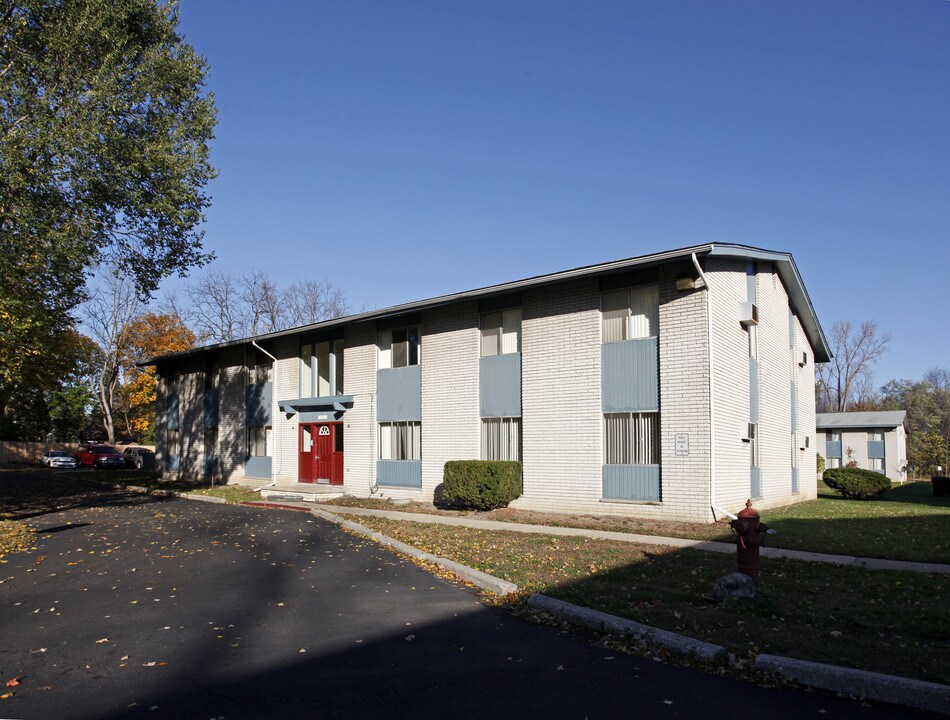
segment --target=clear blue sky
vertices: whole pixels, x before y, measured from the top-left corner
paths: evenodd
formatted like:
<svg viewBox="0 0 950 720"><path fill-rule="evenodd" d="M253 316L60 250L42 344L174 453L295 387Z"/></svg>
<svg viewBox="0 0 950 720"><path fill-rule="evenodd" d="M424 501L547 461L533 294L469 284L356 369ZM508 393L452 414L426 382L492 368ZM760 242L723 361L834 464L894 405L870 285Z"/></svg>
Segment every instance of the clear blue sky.
<svg viewBox="0 0 950 720"><path fill-rule="evenodd" d="M352 306L375 308L614 259L712 241L746 244L793 253L826 333L837 319L874 319L893 336L893 347L874 372L878 385L893 377L918 379L929 366L950 367L950 7L946 0L695 0L418 2L182 0L180 31L211 64L209 86L220 110L212 162L220 169L206 226L206 247L216 253L215 270L239 274L253 266L279 280L328 279L346 289Z"/></svg>

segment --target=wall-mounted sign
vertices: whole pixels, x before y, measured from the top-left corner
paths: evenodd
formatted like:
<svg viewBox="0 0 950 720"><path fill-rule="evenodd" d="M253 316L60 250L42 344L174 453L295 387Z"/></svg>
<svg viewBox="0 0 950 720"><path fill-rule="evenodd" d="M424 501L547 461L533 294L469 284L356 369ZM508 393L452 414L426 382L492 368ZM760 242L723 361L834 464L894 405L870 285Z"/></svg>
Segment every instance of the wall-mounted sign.
<svg viewBox="0 0 950 720"><path fill-rule="evenodd" d="M675 433L675 455L680 457L689 455L689 433Z"/></svg>

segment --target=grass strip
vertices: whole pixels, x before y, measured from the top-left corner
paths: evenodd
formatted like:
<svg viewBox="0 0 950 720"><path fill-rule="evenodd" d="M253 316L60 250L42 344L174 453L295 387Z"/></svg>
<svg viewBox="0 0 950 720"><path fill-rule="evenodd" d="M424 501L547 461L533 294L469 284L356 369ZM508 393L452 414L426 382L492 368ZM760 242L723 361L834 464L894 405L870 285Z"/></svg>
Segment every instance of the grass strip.
<svg viewBox="0 0 950 720"><path fill-rule="evenodd" d="M929 481L901 485L873 500L847 500L820 482L818 499L780 508L761 510L761 518L777 533L768 537L768 544L774 547L823 553L911 561L950 564L950 497L934 498ZM399 506L377 499L364 499L347 496L327 503L337 506L392 510L426 514L475 517L482 519L543 525L592 529L701 540L731 541L734 537L726 521L711 524L672 522L610 516L594 516L541 513L507 508L484 512L444 510L427 503L415 503Z"/></svg>
<svg viewBox="0 0 950 720"><path fill-rule="evenodd" d="M540 592L566 601L724 646L739 660L766 653L950 684L950 625L946 621L945 598L950 580L946 575L866 570L779 559L763 559L761 590L755 599L716 604L705 599L717 578L735 571L735 558L696 551L661 548L585 538L571 538L492 531L360 517L356 521L420 549L456 561L518 584L526 594Z"/></svg>

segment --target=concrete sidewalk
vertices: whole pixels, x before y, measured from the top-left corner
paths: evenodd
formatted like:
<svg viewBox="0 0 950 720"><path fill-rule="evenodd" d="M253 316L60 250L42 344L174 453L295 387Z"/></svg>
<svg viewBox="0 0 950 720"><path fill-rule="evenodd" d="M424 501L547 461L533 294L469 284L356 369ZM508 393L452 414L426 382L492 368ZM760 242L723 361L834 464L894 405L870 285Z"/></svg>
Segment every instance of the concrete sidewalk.
<svg viewBox="0 0 950 720"><path fill-rule="evenodd" d="M674 538L578 528L547 526L484 520L474 518L323 505L316 505L322 510L336 514L381 517L394 520L468 527L482 529L563 536L578 536L648 545L682 548L730 554L735 554L735 544L731 543ZM761 549L761 556L769 558L783 558L814 562L821 562L843 566L852 566L875 570L898 570L929 573L941 573L950 574L950 565L946 564L913 562L829 554L765 547ZM300 503L301 507L316 507L311 504Z"/></svg>

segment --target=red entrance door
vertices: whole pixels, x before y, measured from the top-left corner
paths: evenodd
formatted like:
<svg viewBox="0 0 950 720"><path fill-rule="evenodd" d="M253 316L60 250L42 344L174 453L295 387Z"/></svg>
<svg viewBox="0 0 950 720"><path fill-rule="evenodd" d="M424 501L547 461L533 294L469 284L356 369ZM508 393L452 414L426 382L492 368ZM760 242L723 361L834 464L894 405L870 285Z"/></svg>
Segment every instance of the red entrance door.
<svg viewBox="0 0 950 720"><path fill-rule="evenodd" d="M343 485L343 423L305 423L300 425L299 448L299 482L304 483L313 483Z"/></svg>

